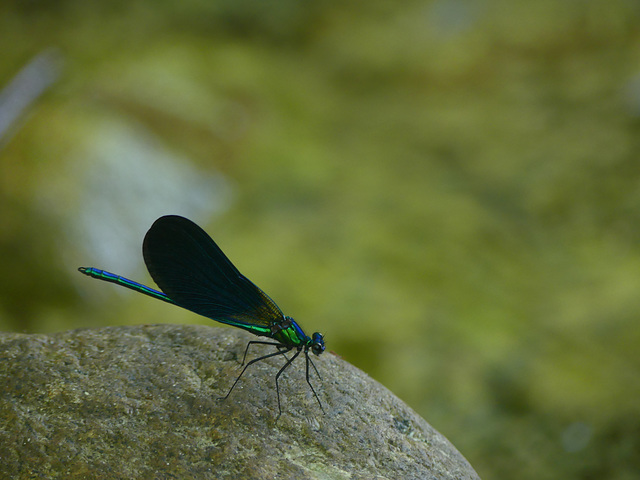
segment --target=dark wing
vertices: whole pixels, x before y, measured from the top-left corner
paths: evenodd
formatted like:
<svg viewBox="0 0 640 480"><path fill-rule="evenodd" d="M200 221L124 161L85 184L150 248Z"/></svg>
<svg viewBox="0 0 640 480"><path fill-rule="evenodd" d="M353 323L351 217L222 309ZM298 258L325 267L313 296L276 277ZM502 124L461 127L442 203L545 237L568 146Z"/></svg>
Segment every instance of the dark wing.
<svg viewBox="0 0 640 480"><path fill-rule="evenodd" d="M180 306L191 311L220 322L251 330L251 326L266 327L280 324L284 319L284 315L277 305L259 288L239 272L205 231L188 219L178 216L163 216L154 222L145 237L143 244L143 256L150 275L163 292Z"/></svg>

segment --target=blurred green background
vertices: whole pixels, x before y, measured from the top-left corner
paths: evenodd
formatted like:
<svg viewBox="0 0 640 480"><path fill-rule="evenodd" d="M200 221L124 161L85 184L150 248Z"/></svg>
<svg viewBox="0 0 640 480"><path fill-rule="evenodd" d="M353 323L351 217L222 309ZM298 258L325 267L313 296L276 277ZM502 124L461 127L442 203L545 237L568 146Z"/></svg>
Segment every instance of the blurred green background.
<svg viewBox="0 0 640 480"><path fill-rule="evenodd" d="M389 387L453 442L484 479L632 479L640 472L640 6L632 0L549 1L449 0L396 2L260 1L256 0L103 2L63 1L7 1L0 3L0 326L4 331L49 332L78 327L168 322L211 323L192 314L77 274L77 266L97 266L149 284L140 253L143 235L158 215L183 214L207 229L242 272L258 284L309 332L321 330L331 349Z"/></svg>

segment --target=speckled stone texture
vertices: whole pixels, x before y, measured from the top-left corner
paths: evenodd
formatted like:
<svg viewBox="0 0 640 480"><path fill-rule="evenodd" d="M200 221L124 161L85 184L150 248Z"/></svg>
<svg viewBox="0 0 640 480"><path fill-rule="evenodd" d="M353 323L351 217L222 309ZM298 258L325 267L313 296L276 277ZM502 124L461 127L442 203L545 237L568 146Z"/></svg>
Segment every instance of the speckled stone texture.
<svg viewBox="0 0 640 480"><path fill-rule="evenodd" d="M331 352L314 358L322 379L311 377L327 414L321 411L304 378L304 360L297 360L280 381L283 414L278 420L274 375L285 359L278 356L251 366L227 400L221 400L241 370L239 364L247 341L256 338L240 330L199 326L154 325L75 330L51 335L0 334L0 478L5 479L371 479L478 479L477 474L459 452L439 433L384 387ZM268 352L271 347L255 347L252 353Z"/></svg>

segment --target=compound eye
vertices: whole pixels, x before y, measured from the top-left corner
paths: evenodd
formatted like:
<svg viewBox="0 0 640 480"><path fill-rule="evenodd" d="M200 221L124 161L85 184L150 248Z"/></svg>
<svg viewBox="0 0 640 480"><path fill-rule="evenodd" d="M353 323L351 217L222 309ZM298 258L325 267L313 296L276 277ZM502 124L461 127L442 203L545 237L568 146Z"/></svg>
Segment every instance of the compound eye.
<svg viewBox="0 0 640 480"><path fill-rule="evenodd" d="M325 350L325 346L322 334L316 332L312 336L312 352L316 355L320 355Z"/></svg>

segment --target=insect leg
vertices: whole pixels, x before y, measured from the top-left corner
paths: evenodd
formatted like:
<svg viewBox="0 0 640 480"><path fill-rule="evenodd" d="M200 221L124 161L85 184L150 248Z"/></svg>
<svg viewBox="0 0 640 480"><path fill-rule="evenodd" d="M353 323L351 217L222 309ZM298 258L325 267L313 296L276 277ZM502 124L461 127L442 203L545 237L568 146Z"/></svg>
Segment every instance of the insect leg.
<svg viewBox="0 0 640 480"><path fill-rule="evenodd" d="M277 394L279 412L276 422L280 418L281 414L281 404L279 392L279 385L278 381L280 376L286 368L288 368L298 355L299 355L301 351L299 348L290 360L289 358L282 368L277 373L275 378Z"/></svg>
<svg viewBox="0 0 640 480"><path fill-rule="evenodd" d="M241 365L244 365L245 360L248 353L249 347L253 344L275 345L279 350L284 347L285 348L282 344L274 342L256 341L251 341L247 344L243 357L243 361L242 359Z"/></svg>
<svg viewBox="0 0 640 480"><path fill-rule="evenodd" d="M259 361L281 354L283 352L279 349L278 351L262 356L252 360L246 364L240 374L237 378L227 394L220 399L227 399L230 394L242 376L249 366ZM264 342L254 342L257 343L266 343Z"/></svg>
<svg viewBox="0 0 640 480"><path fill-rule="evenodd" d="M309 358L308 352L305 352L306 356L306 357L308 360L307 364L308 363L310 362L319 379L322 380L322 378L317 369L314 363L311 358L310 356ZM308 369L308 364L307 367Z"/></svg>
<svg viewBox="0 0 640 480"><path fill-rule="evenodd" d="M308 350L305 350L306 366L306 380L312 391L315 397L318 402L320 407L324 414L326 414L326 413L318 396L315 390L310 381L309 374L309 363L312 363L311 364L318 375L319 378L320 376L311 358L309 357Z"/></svg>

